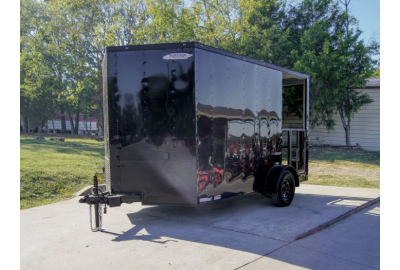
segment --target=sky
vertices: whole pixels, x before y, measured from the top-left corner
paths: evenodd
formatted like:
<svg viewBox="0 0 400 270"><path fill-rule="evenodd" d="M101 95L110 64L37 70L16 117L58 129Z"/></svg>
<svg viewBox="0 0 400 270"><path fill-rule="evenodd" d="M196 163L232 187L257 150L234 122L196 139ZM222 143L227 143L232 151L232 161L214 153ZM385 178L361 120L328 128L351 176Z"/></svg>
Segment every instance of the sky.
<svg viewBox="0 0 400 270"><path fill-rule="evenodd" d="M380 0L352 0L350 4L350 11L352 15L358 19L360 28L363 32L362 37L367 43L371 37L375 37L376 42L380 42Z"/></svg>
<svg viewBox="0 0 400 270"><path fill-rule="evenodd" d="M380 43L380 0L351 0L350 5L350 14L354 16L359 22L359 27L363 32L361 36L366 44L372 39ZM373 59L378 60L380 59L380 54L372 57Z"/></svg>

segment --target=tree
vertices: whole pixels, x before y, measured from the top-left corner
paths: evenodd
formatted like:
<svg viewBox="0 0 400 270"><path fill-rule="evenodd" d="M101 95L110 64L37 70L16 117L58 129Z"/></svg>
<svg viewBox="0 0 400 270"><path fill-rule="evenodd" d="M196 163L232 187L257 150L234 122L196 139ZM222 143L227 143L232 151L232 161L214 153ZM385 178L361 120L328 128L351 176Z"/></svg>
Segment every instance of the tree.
<svg viewBox="0 0 400 270"><path fill-rule="evenodd" d="M295 33L299 36L299 46L291 53L295 59L294 69L298 71L306 73L310 75L312 79L312 91L310 91L310 104L311 126L322 125L329 130L333 129L335 122L333 118L335 111L335 105L331 101L335 98L337 91L336 87L338 74L336 64L332 61L335 57L335 42L334 23L337 19L339 11L338 5L331 1L321 0L304 0L300 5L292 7L291 12L294 18L293 28Z"/></svg>
<svg viewBox="0 0 400 270"><path fill-rule="evenodd" d="M291 68L293 65L293 60L291 57L291 51L294 45L293 33L289 18L286 13L286 1L278 0L263 0L259 1L241 1L240 7L242 16L240 26L240 35L238 39L239 47L239 53L264 61L278 65Z"/></svg>
<svg viewBox="0 0 400 270"><path fill-rule="evenodd" d="M30 0L25 0L21 2L21 31L21 55L21 104L27 101L27 94L31 93L30 98L41 97L36 103L31 102L29 107L23 106L31 114L36 111L41 112L40 123L46 120L50 117L54 116L56 109L61 112L61 125L63 134L66 132L65 118L66 104L66 89L65 64L68 58L66 51L67 45L66 41L68 37L66 29L68 28L68 21L62 16L60 10L51 8L52 2L46 2ZM20 113L26 114L24 110Z"/></svg>
<svg viewBox="0 0 400 270"><path fill-rule="evenodd" d="M195 34L196 40L205 44L232 51L237 52L238 39L240 35L240 30L242 19L241 0L195 0L193 10L197 23Z"/></svg>
<svg viewBox="0 0 400 270"><path fill-rule="evenodd" d="M371 75L376 62L370 57L376 53L378 47L376 43L365 45L360 38L361 32L357 26L355 18L351 17L348 12L348 6L349 0L345 1L345 10L341 10L338 3L329 2L322 0L305 0L297 11L301 13L304 6L319 7L323 4L327 5L325 10L330 10L330 16L315 20L313 16L309 25L300 40L300 47L297 53L297 59L294 69L310 74L312 78L311 105L311 125L324 125L328 131L333 129L336 123L333 118L334 113L339 113L346 136L346 145L350 147L350 132L351 120L356 112L371 101L370 97L354 89L364 86L367 78Z"/></svg>
<svg viewBox="0 0 400 270"><path fill-rule="evenodd" d="M358 28L356 19L349 15L349 5L352 0L340 0L346 10L340 15L340 19L337 24L339 40L339 45L338 50L341 75L339 78L340 80L338 96L336 100L336 108L339 113L346 136L346 144L347 148L351 145L350 136L351 120L358 111L364 106L374 101L368 95L353 88L358 87L364 87L366 83L366 79L371 76L377 62L371 58L372 55L377 54L378 44L374 42L366 46L360 38L361 30Z"/></svg>
<svg viewBox="0 0 400 270"><path fill-rule="evenodd" d="M22 0L21 5L21 115L25 118L29 117L34 118L40 117L41 121L53 117L58 111L61 115L61 132L66 134L66 117L68 117L71 124L71 132L78 133L79 116L83 108L88 109L91 113L96 112L101 117L101 109L102 105L101 98L102 91L101 74L101 65L105 45L116 45L116 31L122 28L116 27L118 16L117 1L100 0L93 3L75 0L58 1L60 0L48 1ZM93 104L93 100L97 100L97 104ZM39 117L35 112L41 113ZM71 118L75 113L75 119Z"/></svg>
<svg viewBox="0 0 400 270"><path fill-rule="evenodd" d="M21 114L24 124L24 131L28 133L28 121L33 120L39 123L39 132L47 119L55 114L55 98L54 91L55 82L52 76L52 71L46 64L45 54L41 53L42 45L40 38L42 34L42 22L46 17L44 4L42 3L30 0L21 1L20 53L20 96Z"/></svg>
<svg viewBox="0 0 400 270"><path fill-rule="evenodd" d="M373 75L374 77L378 77L379 79L380 75L380 64L375 70Z"/></svg>
<svg viewBox="0 0 400 270"><path fill-rule="evenodd" d="M62 1L55 0L48 4L48 9L53 12L59 12L60 20L64 22L66 37L64 41L65 47L63 66L65 70L64 75L64 80L65 88L64 92L66 113L69 119L72 133L78 134L80 116L83 108L86 104L90 102L90 97L94 95L98 79L97 73L100 72L92 67L95 65L96 53L93 44L94 27L97 22L98 15L94 9L83 2L74 0ZM72 118L75 114L75 119Z"/></svg>

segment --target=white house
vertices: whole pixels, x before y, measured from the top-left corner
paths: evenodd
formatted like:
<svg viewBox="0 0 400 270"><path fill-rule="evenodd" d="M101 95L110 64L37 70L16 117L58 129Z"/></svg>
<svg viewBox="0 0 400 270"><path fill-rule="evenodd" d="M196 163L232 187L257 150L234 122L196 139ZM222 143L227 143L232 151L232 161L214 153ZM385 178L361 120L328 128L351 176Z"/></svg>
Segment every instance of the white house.
<svg viewBox="0 0 400 270"><path fill-rule="evenodd" d="M357 113L351 121L350 130L351 145L355 145L357 144L366 150L376 151L380 151L380 78L369 78L367 81L366 87L358 90L366 93L374 100L373 103L367 105ZM336 124L333 131L327 132L324 126L312 128L310 132L309 140L311 145L316 144L341 145L346 145L345 140L345 134L340 117L337 113L334 117Z"/></svg>

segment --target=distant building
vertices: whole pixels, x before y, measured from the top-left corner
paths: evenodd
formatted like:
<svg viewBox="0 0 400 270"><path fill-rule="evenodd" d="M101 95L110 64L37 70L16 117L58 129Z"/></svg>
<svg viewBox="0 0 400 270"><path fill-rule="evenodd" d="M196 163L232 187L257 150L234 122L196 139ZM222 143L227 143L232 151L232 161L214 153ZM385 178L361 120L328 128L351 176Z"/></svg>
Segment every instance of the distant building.
<svg viewBox="0 0 400 270"><path fill-rule="evenodd" d="M98 122L97 118L93 117L88 117L87 119L82 115L80 115L79 121L78 134L83 134L94 133L98 131ZM47 120L47 124L48 132L52 134L54 129L56 133L61 133L61 117L62 116L58 115L52 119ZM69 116L66 116L65 119L66 126L66 130L68 133L71 132L71 125ZM75 115L72 115L74 126L75 124Z"/></svg>
<svg viewBox="0 0 400 270"><path fill-rule="evenodd" d="M366 87L358 90L366 93L374 100L373 103L367 105L355 114L354 118L351 120L350 131L350 137L351 145L358 145L365 150L380 151L380 78L369 78L367 81ZM311 129L309 138L310 144L346 145L344 129L341 122L340 116L337 113L334 117L336 124L333 131L327 132L325 127L321 126Z"/></svg>

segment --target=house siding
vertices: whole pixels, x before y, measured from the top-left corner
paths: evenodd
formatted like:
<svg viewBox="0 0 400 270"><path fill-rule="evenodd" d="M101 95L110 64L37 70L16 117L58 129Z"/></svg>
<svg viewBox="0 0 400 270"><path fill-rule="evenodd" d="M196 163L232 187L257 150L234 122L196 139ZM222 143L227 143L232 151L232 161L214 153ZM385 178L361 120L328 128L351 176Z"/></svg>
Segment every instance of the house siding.
<svg viewBox="0 0 400 270"><path fill-rule="evenodd" d="M380 88L359 89L367 94L375 101L368 105L367 105L358 112L351 121L351 126L350 135L351 145L359 144L364 150L380 151ZM311 128L309 138L310 145L312 144L346 145L345 140L345 134L340 117L337 113L334 117L336 124L333 131L327 132L324 126ZM297 120L289 117L288 124L290 127L294 126Z"/></svg>

